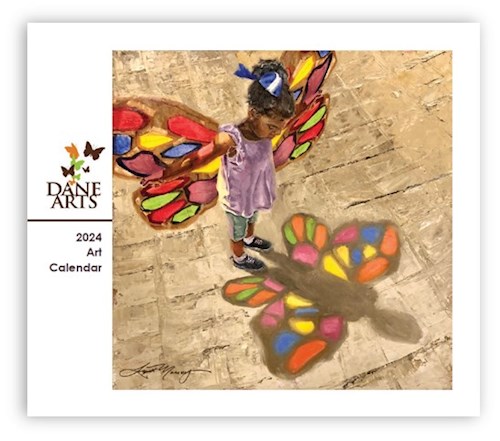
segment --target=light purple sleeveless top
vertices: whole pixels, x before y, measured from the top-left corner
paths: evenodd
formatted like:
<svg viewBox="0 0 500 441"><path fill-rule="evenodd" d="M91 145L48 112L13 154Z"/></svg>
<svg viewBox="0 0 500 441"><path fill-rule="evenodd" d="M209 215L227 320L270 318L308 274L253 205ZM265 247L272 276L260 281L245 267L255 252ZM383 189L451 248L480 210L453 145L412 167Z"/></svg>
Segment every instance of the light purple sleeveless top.
<svg viewBox="0 0 500 441"><path fill-rule="evenodd" d="M271 208L276 196L276 181L271 140L267 139L252 141L245 139L237 127L231 123L219 127L219 131L228 133L235 141L236 154L232 157L224 154L218 179L218 188L220 199L224 209L239 216L250 217L257 211Z"/></svg>

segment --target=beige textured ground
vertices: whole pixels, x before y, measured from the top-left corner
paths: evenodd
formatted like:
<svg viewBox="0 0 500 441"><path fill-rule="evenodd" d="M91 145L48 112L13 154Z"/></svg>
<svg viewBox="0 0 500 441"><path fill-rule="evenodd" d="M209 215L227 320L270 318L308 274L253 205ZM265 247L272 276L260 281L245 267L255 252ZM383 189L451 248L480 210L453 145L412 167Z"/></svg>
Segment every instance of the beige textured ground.
<svg viewBox="0 0 500 441"><path fill-rule="evenodd" d="M374 285L378 294L377 307L405 312L415 318L423 333L418 344L397 342L382 337L371 327L366 316L349 323L349 336L332 359L317 364L313 369L293 380L278 379L267 371L248 323L258 311L234 306L221 299L221 288L225 282L243 274L230 266L225 219L219 207L213 208L187 229L173 232L152 230L138 217L130 197L138 182L114 178L114 314L113 318L114 360L113 387L119 389L191 388L196 389L314 389L448 389L452 387L452 311L452 165L451 134L452 120L451 53L447 52L338 52L338 64L323 89L331 95L331 110L324 134L306 158L278 172L279 199L273 211L262 216L256 232L274 240L278 251L284 251L279 232L282 222L295 211L310 212L328 223L330 229L352 219L366 220L389 219L399 226L403 240L400 270ZM203 52L115 52L113 65L114 97L137 95L159 96L177 100L221 122L236 121L245 115L245 81L231 75L238 62L253 63L262 53ZM175 365L176 370L205 369L212 373L194 372L182 383L180 374L153 372L146 378L139 375L119 376L123 369L136 368L146 363Z"/></svg>

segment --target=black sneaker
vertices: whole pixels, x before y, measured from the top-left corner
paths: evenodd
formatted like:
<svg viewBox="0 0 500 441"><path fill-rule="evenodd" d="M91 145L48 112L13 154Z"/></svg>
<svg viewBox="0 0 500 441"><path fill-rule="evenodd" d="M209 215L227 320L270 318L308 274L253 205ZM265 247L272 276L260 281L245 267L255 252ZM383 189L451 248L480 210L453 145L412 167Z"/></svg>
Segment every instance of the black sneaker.
<svg viewBox="0 0 500 441"><path fill-rule="evenodd" d="M247 244L244 240L244 246L253 250L266 252L271 250L272 246L271 242L256 236L255 235L253 241L249 244Z"/></svg>
<svg viewBox="0 0 500 441"><path fill-rule="evenodd" d="M265 263L260 260L246 254L243 261L239 262L236 261L232 255L231 259L235 267L251 272L255 272L262 271L266 268Z"/></svg>

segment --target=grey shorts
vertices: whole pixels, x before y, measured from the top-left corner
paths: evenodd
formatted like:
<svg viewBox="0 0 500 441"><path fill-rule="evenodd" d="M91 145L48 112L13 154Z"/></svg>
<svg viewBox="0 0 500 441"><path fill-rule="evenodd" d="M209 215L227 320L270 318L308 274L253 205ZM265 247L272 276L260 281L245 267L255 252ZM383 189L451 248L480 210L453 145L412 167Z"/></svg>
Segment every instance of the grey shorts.
<svg viewBox="0 0 500 441"><path fill-rule="evenodd" d="M248 224L256 222L258 216L258 212L255 212L251 217L247 218L242 216L238 216L232 213L226 211L229 223L229 234L232 240L236 242L241 240L245 237L247 232Z"/></svg>

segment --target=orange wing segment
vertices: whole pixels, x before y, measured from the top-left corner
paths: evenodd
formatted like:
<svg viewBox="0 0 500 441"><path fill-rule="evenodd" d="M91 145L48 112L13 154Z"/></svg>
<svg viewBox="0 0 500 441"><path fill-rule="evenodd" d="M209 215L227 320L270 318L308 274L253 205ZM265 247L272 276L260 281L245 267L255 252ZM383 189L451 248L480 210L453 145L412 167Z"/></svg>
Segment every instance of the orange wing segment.
<svg viewBox="0 0 500 441"><path fill-rule="evenodd" d="M296 215L291 218L292 227L294 231L298 241L303 241L304 239L304 217L300 215Z"/></svg>
<svg viewBox="0 0 500 441"><path fill-rule="evenodd" d="M373 260L366 262L359 270L357 276L357 281L361 283L366 283L377 278L387 271L389 264L389 260L384 257L378 257Z"/></svg>
<svg viewBox="0 0 500 441"><path fill-rule="evenodd" d="M314 243L316 247L318 250L322 250L325 246L327 242L328 238L328 230L326 226L321 224L319 224L316 229L314 237Z"/></svg>
<svg viewBox="0 0 500 441"><path fill-rule="evenodd" d="M262 305L268 302L276 297L276 292L269 290L261 290L250 299L248 301L248 305L252 307L257 307Z"/></svg>
<svg viewBox="0 0 500 441"><path fill-rule="evenodd" d="M388 256L394 256L397 252L399 248L399 241L398 236L396 231L392 226L388 226L385 233L384 237L382 241L380 249L382 253Z"/></svg>
<svg viewBox="0 0 500 441"><path fill-rule="evenodd" d="M316 357L320 355L327 347L327 343L323 340L312 340L298 347L290 357L287 363L287 368L292 374L296 374L300 371L311 361Z"/></svg>

